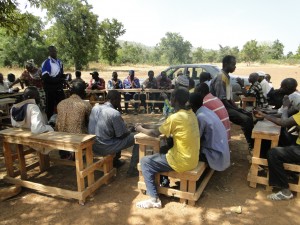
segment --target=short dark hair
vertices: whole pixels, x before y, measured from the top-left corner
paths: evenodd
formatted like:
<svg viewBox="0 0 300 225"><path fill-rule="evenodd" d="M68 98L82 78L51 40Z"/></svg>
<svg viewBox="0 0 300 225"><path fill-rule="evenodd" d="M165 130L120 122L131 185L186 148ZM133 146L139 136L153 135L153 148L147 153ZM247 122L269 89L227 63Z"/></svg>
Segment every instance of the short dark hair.
<svg viewBox="0 0 300 225"><path fill-rule="evenodd" d="M236 60L235 56L229 55L227 55L223 58L222 63L223 65L228 64L230 64L232 60Z"/></svg>
<svg viewBox="0 0 300 225"><path fill-rule="evenodd" d="M189 90L188 92L187 88L181 87L177 87L172 93L172 95L175 99L180 105L184 105L188 102L189 98Z"/></svg>
<svg viewBox="0 0 300 225"><path fill-rule="evenodd" d="M200 93L203 97L204 98L209 92L209 88L207 84L206 83L202 83L198 85L197 86L194 91L194 93Z"/></svg>
<svg viewBox="0 0 300 225"><path fill-rule="evenodd" d="M77 77L81 77L81 71L80 70L76 70L75 73L76 78Z"/></svg>
<svg viewBox="0 0 300 225"><path fill-rule="evenodd" d="M297 80L293 78L287 78L285 79L281 82L281 86L280 88L282 91L283 87L285 92L284 94L288 95L294 92L294 90L295 92L298 85Z"/></svg>
<svg viewBox="0 0 300 225"><path fill-rule="evenodd" d="M83 98L85 95L85 90L86 86L85 82L84 82L80 80L74 80L72 83L70 90L71 94L77 94L79 96Z"/></svg>
<svg viewBox="0 0 300 225"><path fill-rule="evenodd" d="M24 91L23 95L23 99L25 100L30 99L35 99L37 104L38 102L39 104L40 97L37 87L33 86L28 86Z"/></svg>
<svg viewBox="0 0 300 225"><path fill-rule="evenodd" d="M154 76L154 71L153 70L149 70L148 73L148 75L153 74Z"/></svg>
<svg viewBox="0 0 300 225"><path fill-rule="evenodd" d="M121 94L116 90L110 90L109 92L108 90L107 98L106 96L107 100L111 100L120 99L121 98Z"/></svg>
<svg viewBox="0 0 300 225"><path fill-rule="evenodd" d="M201 72L200 76L199 77L199 82L202 83L206 81L212 80L211 79L211 74L207 72Z"/></svg>
<svg viewBox="0 0 300 225"><path fill-rule="evenodd" d="M201 93L191 93L190 96L189 101L190 105L194 112L196 112L203 104L203 95L202 97Z"/></svg>

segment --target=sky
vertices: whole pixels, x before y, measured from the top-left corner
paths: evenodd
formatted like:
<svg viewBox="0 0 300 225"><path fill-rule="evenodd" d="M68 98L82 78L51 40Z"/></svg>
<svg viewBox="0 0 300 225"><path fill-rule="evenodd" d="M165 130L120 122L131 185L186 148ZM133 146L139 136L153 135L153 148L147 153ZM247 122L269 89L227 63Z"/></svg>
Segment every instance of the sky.
<svg viewBox="0 0 300 225"><path fill-rule="evenodd" d="M149 46L154 46L160 42L167 32L172 32L179 33L185 40L190 42L194 48L201 47L208 49L218 50L220 45L233 47L238 46L240 50L246 42L254 39L260 43L271 43L277 39L285 46L284 53L286 54L291 51L295 53L300 43L300 30L298 26L300 19L300 0L205 0L207 1L200 0L87 0L93 7L93 13L97 14L100 22L108 17L110 19L115 18L124 25L126 33L119 38L120 40L137 42ZM23 2L26 0L21 0L18 2Z"/></svg>

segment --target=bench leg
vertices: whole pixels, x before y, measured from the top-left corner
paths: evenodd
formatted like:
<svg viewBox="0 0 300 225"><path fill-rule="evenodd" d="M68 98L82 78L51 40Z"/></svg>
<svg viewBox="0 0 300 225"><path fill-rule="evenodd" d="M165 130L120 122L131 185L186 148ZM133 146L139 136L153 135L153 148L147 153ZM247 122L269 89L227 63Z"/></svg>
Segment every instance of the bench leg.
<svg viewBox="0 0 300 225"><path fill-rule="evenodd" d="M75 158L76 172L77 182L77 186L78 192L83 192L85 188L84 180L85 179L80 176L80 173L83 169L83 162L82 149L81 149L77 152L75 152ZM83 200L79 200L79 204L84 204L85 200L86 199L81 199Z"/></svg>
<svg viewBox="0 0 300 225"><path fill-rule="evenodd" d="M27 179L27 173L26 168L25 157L23 149L23 145L17 144L17 151L19 164L19 168L21 177L21 179Z"/></svg>
<svg viewBox="0 0 300 225"><path fill-rule="evenodd" d="M257 157L258 158L260 157L260 153L261 143L262 139L256 138L254 144L253 157ZM258 165L252 163L250 170L250 174L257 177L258 175ZM256 188L257 184L258 183L252 182L250 182L250 187Z"/></svg>
<svg viewBox="0 0 300 225"><path fill-rule="evenodd" d="M186 180L181 179L180 182L180 191L185 192L187 192L188 188L188 181ZM186 199L180 198L180 203L186 203Z"/></svg>
<svg viewBox="0 0 300 225"><path fill-rule="evenodd" d="M46 170L50 167L50 158L48 154L46 155L39 152L38 151L39 163L40 167L40 171L42 172Z"/></svg>
<svg viewBox="0 0 300 225"><path fill-rule="evenodd" d="M196 181L188 181L188 192L191 193L195 193L196 191ZM188 205L193 206L194 206L196 201L192 200L188 200Z"/></svg>
<svg viewBox="0 0 300 225"><path fill-rule="evenodd" d="M92 146L90 146L86 148L86 163L87 165L86 164L87 167L92 164L93 164L93 157ZM89 173L88 176L88 186L91 186L95 181L94 175L94 171L93 171Z"/></svg>
<svg viewBox="0 0 300 225"><path fill-rule="evenodd" d="M3 152L5 160L5 164L7 172L7 175L11 177L15 177L14 176L13 161L11 149L10 143L4 142L3 143Z"/></svg>

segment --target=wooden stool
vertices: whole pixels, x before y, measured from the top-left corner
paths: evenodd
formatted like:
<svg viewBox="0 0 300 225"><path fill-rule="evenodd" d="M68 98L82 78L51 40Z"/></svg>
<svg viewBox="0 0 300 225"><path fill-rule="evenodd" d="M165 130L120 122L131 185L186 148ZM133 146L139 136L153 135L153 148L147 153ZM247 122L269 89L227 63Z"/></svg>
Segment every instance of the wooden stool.
<svg viewBox="0 0 300 225"><path fill-rule="evenodd" d="M210 169L207 164L203 162L199 162L197 167L193 170L180 173L174 171L158 173L155 179L158 193L180 198L180 202L184 203L188 200L188 204L193 206L197 200L198 200L207 184L212 175L214 170ZM142 133L140 133L135 135L135 143L139 145L139 162L141 158L147 154L158 153L160 148L160 143L164 136L156 137L152 137ZM180 191L174 188L168 187L160 187L160 175L168 176L169 178L179 180L180 184ZM146 187L142 173L141 169L140 164L138 164L139 176L138 187L142 192L146 192ZM202 178L201 183L197 189L196 182ZM150 151L149 147L153 148Z"/></svg>
<svg viewBox="0 0 300 225"><path fill-rule="evenodd" d="M245 111L248 102L252 102L254 107L256 106L256 98L254 97L249 97L241 96L242 106L242 107Z"/></svg>

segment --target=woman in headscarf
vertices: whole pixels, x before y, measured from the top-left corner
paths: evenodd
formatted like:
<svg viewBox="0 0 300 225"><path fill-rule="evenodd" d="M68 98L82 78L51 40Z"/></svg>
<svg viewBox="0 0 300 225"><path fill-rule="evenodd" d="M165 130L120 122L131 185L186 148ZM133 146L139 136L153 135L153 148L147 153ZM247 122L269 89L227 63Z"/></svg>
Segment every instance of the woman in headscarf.
<svg viewBox="0 0 300 225"><path fill-rule="evenodd" d="M39 104L41 111L44 111L45 109L45 94L41 77L42 73L41 74L41 69L36 67L33 59L32 59L25 61L25 69L19 78L17 79L9 86L10 88L16 84L20 83L23 90L24 86L23 85L24 83L26 87L30 86L34 86L38 89L40 97L40 104Z"/></svg>

